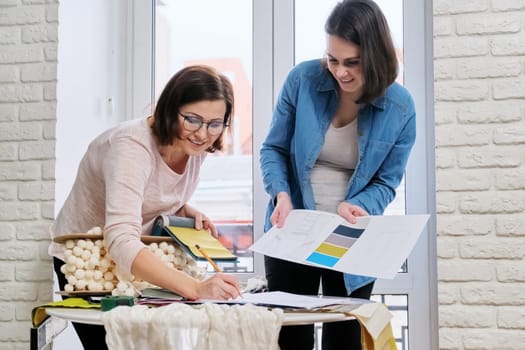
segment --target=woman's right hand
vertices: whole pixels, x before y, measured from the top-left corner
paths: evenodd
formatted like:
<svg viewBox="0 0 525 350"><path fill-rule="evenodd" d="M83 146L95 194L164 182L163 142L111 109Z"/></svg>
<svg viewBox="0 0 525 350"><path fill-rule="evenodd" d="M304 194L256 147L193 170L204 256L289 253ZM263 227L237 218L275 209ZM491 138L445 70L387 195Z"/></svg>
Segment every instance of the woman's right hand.
<svg viewBox="0 0 525 350"><path fill-rule="evenodd" d="M218 273L202 282L192 277L184 271L176 269L167 265L156 255L149 248L145 247L139 251L132 265L131 273L135 278L142 279L152 284L172 291L191 300L204 299L216 299L225 300L238 297L240 294L240 287L236 277L229 274Z"/></svg>
<svg viewBox="0 0 525 350"><path fill-rule="evenodd" d="M240 286L236 277L232 275L220 273L216 273L214 276L207 279L199 283L197 287L197 291L198 299L206 299L225 300L234 299L240 296Z"/></svg>
<svg viewBox="0 0 525 350"><path fill-rule="evenodd" d="M273 226L280 228L283 226L288 215L293 209L293 205L289 196L286 192L279 192L276 197L276 204L273 212L270 217L270 221Z"/></svg>

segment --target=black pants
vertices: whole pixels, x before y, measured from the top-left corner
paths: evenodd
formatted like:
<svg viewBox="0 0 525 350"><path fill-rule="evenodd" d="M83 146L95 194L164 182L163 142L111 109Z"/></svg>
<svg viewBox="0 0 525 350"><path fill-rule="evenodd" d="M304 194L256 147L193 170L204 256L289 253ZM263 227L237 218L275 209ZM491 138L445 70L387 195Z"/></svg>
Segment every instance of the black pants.
<svg viewBox="0 0 525 350"><path fill-rule="evenodd" d="M106 333L103 326L84 324L72 322L75 330L85 350L103 350L108 349L105 340ZM60 290L64 290L64 287L67 282L64 274L60 271L60 267L65 263L58 258L53 258L54 268L57 275ZM64 300L67 297L63 297Z"/></svg>
<svg viewBox="0 0 525 350"><path fill-rule="evenodd" d="M344 283L343 273L331 270L299 264L265 256L265 268L269 291L281 291L298 294L309 295L318 295L320 282L322 286L323 295L330 296L348 296ZM361 350L361 328L357 320L327 323L323 324L322 335L322 350L338 349L355 350ZM279 343L281 350L312 350L314 345L314 325L303 325L299 326L285 326L281 328ZM373 288L373 282L352 292L349 296L357 298L369 299Z"/></svg>

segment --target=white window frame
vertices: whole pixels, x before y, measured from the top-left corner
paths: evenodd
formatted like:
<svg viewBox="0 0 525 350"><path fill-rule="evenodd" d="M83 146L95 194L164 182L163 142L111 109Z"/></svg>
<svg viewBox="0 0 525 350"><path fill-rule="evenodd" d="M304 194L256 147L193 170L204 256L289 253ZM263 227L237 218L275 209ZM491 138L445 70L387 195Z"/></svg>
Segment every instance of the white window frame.
<svg viewBox="0 0 525 350"><path fill-rule="evenodd" d="M126 66L126 98L125 109L127 118L132 119L146 115L145 110L151 110L155 98L154 93L154 56L155 0L146 1L142 0L133 0L128 3L126 18L128 18L127 25L128 30L126 40L127 59Z"/></svg>
<svg viewBox="0 0 525 350"><path fill-rule="evenodd" d="M434 124L433 99L432 0L404 0L404 13L411 13L404 17L404 84L411 92L416 103L417 121L417 138L407 166L406 177L406 213L411 214L431 213L431 219L408 260L409 273L399 275L393 280L377 280L373 294L404 294L408 296L409 344L410 349L438 350L436 246L435 211ZM268 197L263 188L259 164L259 148L266 134L275 101L287 73L294 63L294 0L258 0L253 2L253 124L254 128L253 141L254 238L258 238L263 232L264 218ZM145 107L151 105L154 100L153 89L153 55L154 1L132 0L128 13L129 22L128 57L127 107L129 116L142 115ZM263 257L255 253L254 262L254 275L264 276ZM243 274L244 279L252 274Z"/></svg>
<svg viewBox="0 0 525 350"><path fill-rule="evenodd" d="M260 160L259 149L266 135L273 108L274 97L273 93L275 84L274 80L275 60L273 55L275 42L273 16L274 6L272 1L258 1L253 1L253 11L254 15L253 20L253 87L253 143L253 177L254 201L253 205L254 211L254 240L256 240L263 234L265 214L269 198L264 189L260 167ZM260 254L254 254L254 275L259 276L264 276L264 257Z"/></svg>

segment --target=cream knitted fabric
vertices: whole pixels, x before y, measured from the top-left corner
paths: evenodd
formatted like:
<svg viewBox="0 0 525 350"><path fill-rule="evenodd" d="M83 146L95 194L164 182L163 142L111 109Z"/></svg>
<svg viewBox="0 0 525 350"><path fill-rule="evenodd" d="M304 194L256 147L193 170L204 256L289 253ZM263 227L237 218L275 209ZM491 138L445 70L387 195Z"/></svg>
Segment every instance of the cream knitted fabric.
<svg viewBox="0 0 525 350"><path fill-rule="evenodd" d="M170 305L158 308L152 308L142 305L137 305L132 307L122 306L114 309L103 314L103 322L107 333L106 342L110 350L130 349L151 350L178 349L205 350L245 350L249 349L258 350L279 350L278 339L283 319L283 311L279 309L270 310L250 304L240 305L223 305L207 303L193 306L180 303L174 303Z"/></svg>

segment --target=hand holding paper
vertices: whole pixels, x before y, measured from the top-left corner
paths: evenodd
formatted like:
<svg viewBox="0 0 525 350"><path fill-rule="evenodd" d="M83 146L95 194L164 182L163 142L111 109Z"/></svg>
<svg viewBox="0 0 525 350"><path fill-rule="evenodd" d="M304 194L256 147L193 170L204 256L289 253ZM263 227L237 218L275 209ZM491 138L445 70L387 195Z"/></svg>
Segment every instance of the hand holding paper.
<svg viewBox="0 0 525 350"><path fill-rule="evenodd" d="M394 278L397 272L410 253L428 220L430 215L380 216L359 217L356 224L350 224L337 214L319 211L305 210L294 210L288 215L285 225L281 228L273 227L249 248L253 251L274 257L299 263L323 267L343 272L379 278Z"/></svg>

